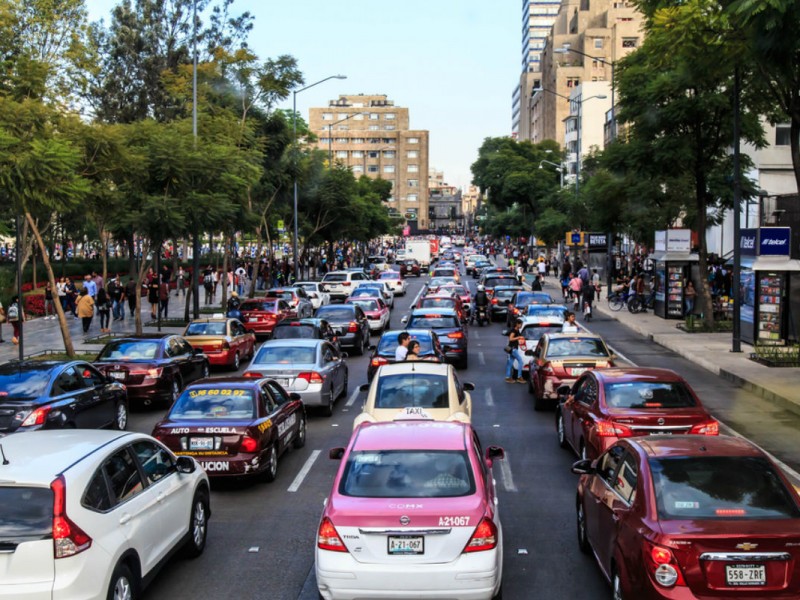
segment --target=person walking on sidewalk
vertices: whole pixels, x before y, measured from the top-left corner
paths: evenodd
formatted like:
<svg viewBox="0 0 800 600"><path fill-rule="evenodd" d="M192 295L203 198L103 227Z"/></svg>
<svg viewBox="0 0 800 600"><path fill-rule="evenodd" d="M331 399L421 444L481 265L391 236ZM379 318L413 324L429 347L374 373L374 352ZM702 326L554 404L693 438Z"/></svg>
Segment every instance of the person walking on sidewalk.
<svg viewBox="0 0 800 600"><path fill-rule="evenodd" d="M135 316L137 294L139 294L138 286L133 276L129 276L129 280L124 289L124 295L127 300L131 318Z"/></svg>
<svg viewBox="0 0 800 600"><path fill-rule="evenodd" d="M109 300L112 306L112 313L114 321L122 320L124 317L124 290L120 280L119 274L116 274L114 278L108 283L107 290Z"/></svg>
<svg viewBox="0 0 800 600"><path fill-rule="evenodd" d="M508 383L526 383L522 377L524 358L521 353L519 344L524 343L525 339L521 333L522 319L517 319L514 323L514 325L508 336L506 373L505 374L505 381ZM513 378L514 362L518 363L517 369L518 379Z"/></svg>
<svg viewBox="0 0 800 600"><path fill-rule="evenodd" d="M3 339L2 332L2 325L7 319L5 311L2 302L0 302L0 343L4 343L6 341Z"/></svg>
<svg viewBox="0 0 800 600"><path fill-rule="evenodd" d="M19 345L19 325L21 321L24 321L24 311L20 308L19 296L13 296L7 312L7 320L11 323L13 331L12 341L15 345Z"/></svg>
<svg viewBox="0 0 800 600"><path fill-rule="evenodd" d="M569 283L569 287L573 301L574 308L575 312L579 310L581 306L580 300L583 286L583 282L581 278L576 274L572 274Z"/></svg>
<svg viewBox="0 0 800 600"><path fill-rule="evenodd" d="M697 293L691 280L687 280L684 293L685 301L685 311L684 316L687 316L693 313Z"/></svg>
<svg viewBox="0 0 800 600"><path fill-rule="evenodd" d="M53 292L52 287L49 281L45 285L44 298L45 298L44 307L45 314L44 318L48 320L55 319L56 317L56 313L54 303Z"/></svg>
<svg viewBox="0 0 800 600"><path fill-rule="evenodd" d="M82 322L83 333L87 335L93 318L95 302L94 300L85 287L80 292L76 305L78 317L81 318Z"/></svg>
<svg viewBox="0 0 800 600"><path fill-rule="evenodd" d="M94 300L97 294L97 286L94 280L90 274L86 274L84 280L83 289L86 289L88 293Z"/></svg>
<svg viewBox="0 0 800 600"><path fill-rule="evenodd" d="M182 266L180 266L177 274L176 275L176 296L185 295L185 283L187 278L184 270Z"/></svg>
<svg viewBox="0 0 800 600"><path fill-rule="evenodd" d="M148 282L148 302L150 303L151 313L151 319L154 320L157 318L157 308L159 304L159 290L160 286L158 277L154 273Z"/></svg>
<svg viewBox="0 0 800 600"><path fill-rule="evenodd" d="M168 318L168 307L170 298L169 289L169 284L162 279L161 283L159 285L159 313L164 319Z"/></svg>
<svg viewBox="0 0 800 600"><path fill-rule="evenodd" d="M592 317L592 307L596 294L596 287L590 283L584 285L582 289L582 303L585 321L590 321Z"/></svg>
<svg viewBox="0 0 800 600"><path fill-rule="evenodd" d="M77 318L76 307L76 303L78 295L78 291L76 287L71 278L67 277L65 284L66 306L67 310L72 313L73 317Z"/></svg>
<svg viewBox="0 0 800 600"><path fill-rule="evenodd" d="M63 311L66 313L67 309L66 288L66 281L64 277L61 277L56 283L57 298L61 305Z"/></svg>
<svg viewBox="0 0 800 600"><path fill-rule="evenodd" d="M97 311L100 319L100 329L101 333L111 332L109 327L111 303L107 292L105 288L99 287L96 302Z"/></svg>

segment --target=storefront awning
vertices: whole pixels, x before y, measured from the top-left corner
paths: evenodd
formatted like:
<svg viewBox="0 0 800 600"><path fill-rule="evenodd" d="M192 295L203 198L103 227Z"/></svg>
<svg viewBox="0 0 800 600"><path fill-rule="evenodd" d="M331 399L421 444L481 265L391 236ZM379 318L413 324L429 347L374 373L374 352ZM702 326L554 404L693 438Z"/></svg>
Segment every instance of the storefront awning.
<svg viewBox="0 0 800 600"><path fill-rule="evenodd" d="M698 255L694 253L682 252L668 252L664 253L660 253L651 255L653 259L659 262L697 262L699 259Z"/></svg>
<svg viewBox="0 0 800 600"><path fill-rule="evenodd" d="M762 256L758 256L752 263L751 269L755 271L800 272L800 260L786 257Z"/></svg>

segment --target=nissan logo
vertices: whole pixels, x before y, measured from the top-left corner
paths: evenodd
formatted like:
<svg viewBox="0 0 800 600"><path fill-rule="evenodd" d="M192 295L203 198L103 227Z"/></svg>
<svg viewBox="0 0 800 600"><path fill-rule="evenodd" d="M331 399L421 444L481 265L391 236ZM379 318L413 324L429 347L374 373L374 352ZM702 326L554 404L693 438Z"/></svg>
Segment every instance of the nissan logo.
<svg viewBox="0 0 800 600"><path fill-rule="evenodd" d="M399 520L400 524L404 526L408 525L410 522L410 518L407 516L401 516Z"/></svg>

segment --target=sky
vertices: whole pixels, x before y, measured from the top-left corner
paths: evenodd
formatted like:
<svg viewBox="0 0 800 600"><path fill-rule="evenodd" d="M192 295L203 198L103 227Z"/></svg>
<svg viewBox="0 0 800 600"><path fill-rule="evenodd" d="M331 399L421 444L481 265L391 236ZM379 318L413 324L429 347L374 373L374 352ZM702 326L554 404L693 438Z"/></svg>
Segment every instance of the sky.
<svg viewBox="0 0 800 600"><path fill-rule="evenodd" d="M470 167L484 138L511 134L511 98L521 70L521 4L520 0L398 0L394 2L341 0L235 0L232 13L251 12L255 18L248 45L263 60L287 53L295 57L308 85L334 74L347 75L347 80L331 80L297 95L297 109L307 120L309 107L322 107L342 94L385 94L399 106L409 107L411 128L430 130L430 168L444 171L445 181L462 188L471 182ZM86 0L90 20L109 19L111 9L118 0ZM291 96L283 107L291 109Z"/></svg>

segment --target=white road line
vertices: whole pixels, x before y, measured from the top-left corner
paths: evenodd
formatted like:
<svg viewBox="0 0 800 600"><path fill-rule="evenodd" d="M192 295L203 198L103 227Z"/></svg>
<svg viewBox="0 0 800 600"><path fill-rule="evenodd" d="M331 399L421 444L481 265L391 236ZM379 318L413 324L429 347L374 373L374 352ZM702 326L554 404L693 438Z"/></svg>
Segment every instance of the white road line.
<svg viewBox="0 0 800 600"><path fill-rule="evenodd" d="M481 366L485 366L486 364L485 357L483 352L479 352L478 355L479 362Z"/></svg>
<svg viewBox="0 0 800 600"><path fill-rule="evenodd" d="M485 398L487 406L493 407L494 405L494 401L491 389L487 387L485 394Z"/></svg>
<svg viewBox="0 0 800 600"><path fill-rule="evenodd" d="M500 461L500 469L504 487L507 492L516 492L519 490L514 483L510 465L509 455L506 451L504 459Z"/></svg>
<svg viewBox="0 0 800 600"><path fill-rule="evenodd" d="M481 337L478 331L477 331L473 329L472 335L477 339L480 339Z"/></svg>
<svg viewBox="0 0 800 600"><path fill-rule="evenodd" d="M360 392L359 388L356 388L352 393L348 399L345 405L346 406L348 407L353 405L357 397Z"/></svg>
<svg viewBox="0 0 800 600"><path fill-rule="evenodd" d="M321 450L314 450L309 457L287 490L289 492L297 492L305 478L307 476L313 465L321 453Z"/></svg>

